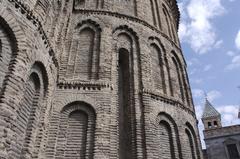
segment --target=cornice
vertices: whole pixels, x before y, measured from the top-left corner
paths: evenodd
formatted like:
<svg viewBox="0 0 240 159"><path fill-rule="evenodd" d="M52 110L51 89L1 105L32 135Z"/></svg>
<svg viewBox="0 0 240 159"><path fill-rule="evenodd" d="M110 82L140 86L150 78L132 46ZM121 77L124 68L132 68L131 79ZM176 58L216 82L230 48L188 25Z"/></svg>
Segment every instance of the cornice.
<svg viewBox="0 0 240 159"><path fill-rule="evenodd" d="M41 36L41 38L45 46L48 50L49 55L52 57L52 60L55 66L58 68L58 62L55 54L53 49L52 48L49 40L42 26L42 24L39 20L34 14L32 10L31 10L20 0L7 0L14 5L16 9L17 9L30 21L31 21L34 26L37 27L37 30Z"/></svg>
<svg viewBox="0 0 240 159"><path fill-rule="evenodd" d="M106 89L113 90L113 88L111 84L102 82L87 82L71 81L61 81L60 83L59 81L57 85L59 89L69 89L86 90L92 90L101 91L102 89Z"/></svg>
<svg viewBox="0 0 240 159"><path fill-rule="evenodd" d="M179 27L180 19L180 15L179 6L178 8L177 0L164 0L169 6L170 7L173 14L174 19L175 18L177 26L177 30Z"/></svg>
<svg viewBox="0 0 240 159"><path fill-rule="evenodd" d="M190 114L196 119L196 117L194 111L187 107L185 104L178 100L172 97L167 96L167 95L156 92L148 89L144 88L142 92L142 94L145 94L150 95L151 98L155 100L163 102L167 104L173 105L180 108L186 112Z"/></svg>

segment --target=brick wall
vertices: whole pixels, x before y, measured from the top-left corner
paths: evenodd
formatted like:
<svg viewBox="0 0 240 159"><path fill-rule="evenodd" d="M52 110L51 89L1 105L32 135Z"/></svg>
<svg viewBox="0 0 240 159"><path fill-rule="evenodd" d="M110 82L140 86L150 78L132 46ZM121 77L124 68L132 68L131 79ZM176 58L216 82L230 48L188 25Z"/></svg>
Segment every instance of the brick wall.
<svg viewBox="0 0 240 159"><path fill-rule="evenodd" d="M1 81L0 124L0 158L63 158L123 158L177 158L182 159L186 158L201 159L200 145L194 109L186 70L186 66L177 37L178 13L176 1L149 1L133 0L129 1L101 0L95 1L91 0L47 1L14 1L0 1L0 21L1 57L6 59L1 63L0 76Z"/></svg>

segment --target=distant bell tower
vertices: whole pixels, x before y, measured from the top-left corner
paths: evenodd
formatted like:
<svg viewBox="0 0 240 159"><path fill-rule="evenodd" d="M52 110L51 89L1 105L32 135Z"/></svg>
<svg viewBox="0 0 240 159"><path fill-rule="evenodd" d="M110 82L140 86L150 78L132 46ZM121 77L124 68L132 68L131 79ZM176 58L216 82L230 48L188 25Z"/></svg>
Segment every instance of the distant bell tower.
<svg viewBox="0 0 240 159"><path fill-rule="evenodd" d="M207 98L206 98L204 111L202 117L202 121L204 125L205 130L216 129L216 128L220 128L222 127L221 122L221 115L214 107L209 101Z"/></svg>

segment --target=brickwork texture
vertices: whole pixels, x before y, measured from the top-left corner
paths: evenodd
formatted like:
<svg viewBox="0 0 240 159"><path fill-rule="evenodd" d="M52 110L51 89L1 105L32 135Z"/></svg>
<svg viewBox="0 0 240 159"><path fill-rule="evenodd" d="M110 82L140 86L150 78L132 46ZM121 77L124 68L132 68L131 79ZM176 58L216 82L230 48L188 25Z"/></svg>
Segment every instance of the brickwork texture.
<svg viewBox="0 0 240 159"><path fill-rule="evenodd" d="M177 33L179 21L179 13L176 0L0 0L0 158L7 159L202 159L202 155L194 107L186 69L186 64L181 49Z"/></svg>

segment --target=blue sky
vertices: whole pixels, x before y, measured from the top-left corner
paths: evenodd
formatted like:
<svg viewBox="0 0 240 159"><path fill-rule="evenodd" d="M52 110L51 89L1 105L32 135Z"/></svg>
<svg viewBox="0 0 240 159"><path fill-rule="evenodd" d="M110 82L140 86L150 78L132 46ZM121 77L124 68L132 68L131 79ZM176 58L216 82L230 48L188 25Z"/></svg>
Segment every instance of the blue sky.
<svg viewBox="0 0 240 159"><path fill-rule="evenodd" d="M224 126L240 124L240 119L237 119L237 115L240 102L240 89L236 88L240 85L240 13L239 8L240 4L240 0L178 0L178 2L181 14L181 20L179 28L179 35L182 47L188 66L188 72L198 119L199 123L200 134L203 139L202 134L203 126L201 121L201 117L204 105L205 97L205 93L207 94L208 98L215 107L222 115L222 121Z"/></svg>

